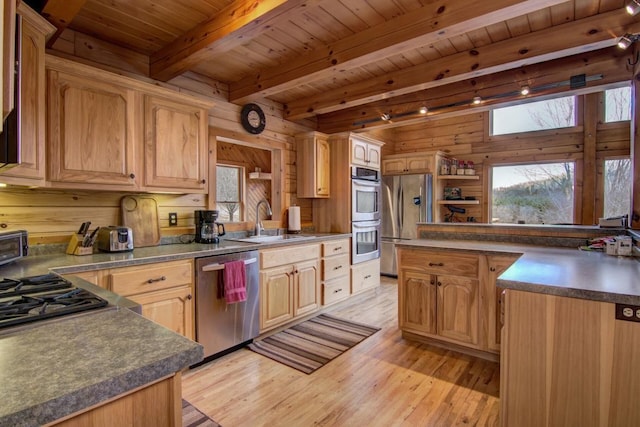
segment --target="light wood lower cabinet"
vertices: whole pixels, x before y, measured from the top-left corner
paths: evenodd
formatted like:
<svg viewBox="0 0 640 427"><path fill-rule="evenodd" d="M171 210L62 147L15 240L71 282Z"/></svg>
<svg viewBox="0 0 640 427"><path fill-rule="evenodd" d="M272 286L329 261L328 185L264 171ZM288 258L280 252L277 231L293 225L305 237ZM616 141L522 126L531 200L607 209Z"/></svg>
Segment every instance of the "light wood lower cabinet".
<svg viewBox="0 0 640 427"><path fill-rule="evenodd" d="M194 293L194 269L192 260L176 261L77 273L74 275L125 297L141 305L143 316L190 339L195 340Z"/></svg>
<svg viewBox="0 0 640 427"><path fill-rule="evenodd" d="M351 294L357 294L378 287L380 284L380 258L352 265L351 268Z"/></svg>
<svg viewBox="0 0 640 427"><path fill-rule="evenodd" d="M411 338L417 336L462 346L482 352L480 355L500 352L500 311L499 292L495 285L497 277L517 259L518 255L487 255L465 251L448 250L414 247L397 247L398 268L399 328Z"/></svg>
<svg viewBox="0 0 640 427"><path fill-rule="evenodd" d="M81 413L70 416L62 420L48 424L48 426L65 427L77 427L84 426L99 427L147 425L161 427L170 427L182 425L181 374L177 373L176 375L133 391L131 393L114 398L101 405L89 409Z"/></svg>
<svg viewBox="0 0 640 427"><path fill-rule="evenodd" d="M350 294L350 244L348 239L322 242L322 304L325 306L347 299Z"/></svg>
<svg viewBox="0 0 640 427"><path fill-rule="evenodd" d="M637 401L640 391L640 370L637 365L640 358L640 323L615 319L616 304L512 290L507 290L505 297L505 323L503 331L500 380L501 424L506 427L514 426L525 427L568 426L595 427L605 426L630 427L640 425L640 406Z"/></svg>
<svg viewBox="0 0 640 427"><path fill-rule="evenodd" d="M320 244L313 244L274 249L267 249L260 252L260 308L261 332L281 325L291 320L317 311L320 306Z"/></svg>

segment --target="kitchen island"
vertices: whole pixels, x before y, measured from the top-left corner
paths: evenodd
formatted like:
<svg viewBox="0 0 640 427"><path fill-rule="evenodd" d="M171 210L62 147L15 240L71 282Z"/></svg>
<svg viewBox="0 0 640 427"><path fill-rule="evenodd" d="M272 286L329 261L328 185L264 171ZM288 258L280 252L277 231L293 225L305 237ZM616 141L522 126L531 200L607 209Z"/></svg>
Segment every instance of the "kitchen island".
<svg viewBox="0 0 640 427"><path fill-rule="evenodd" d="M611 256L597 252L580 251L576 249L478 241L439 241L422 239L398 244L399 269L403 268L400 258L403 250L434 251L448 255L453 262L466 256L513 257L510 265L496 275L494 292L504 289L504 326L501 330L500 357L501 367L501 422L503 426L540 426L563 425L598 426L604 425L633 426L640 424L640 409L635 398L640 392L640 372L633 366L640 357L640 264L639 258ZM461 323L459 311L450 321L463 330L477 319L479 330L484 330L483 308L491 299L491 288L472 293L473 288L457 283L457 296L463 295L468 302L463 308L480 305L478 316ZM490 263L483 265L481 260L477 268L491 270ZM399 295L405 284L399 279ZM424 260L439 268L439 262ZM424 279L425 287L430 283L428 274ZM459 265L463 275L470 273ZM420 274L414 274L412 279L420 278ZM476 282L461 282L468 285Z"/></svg>

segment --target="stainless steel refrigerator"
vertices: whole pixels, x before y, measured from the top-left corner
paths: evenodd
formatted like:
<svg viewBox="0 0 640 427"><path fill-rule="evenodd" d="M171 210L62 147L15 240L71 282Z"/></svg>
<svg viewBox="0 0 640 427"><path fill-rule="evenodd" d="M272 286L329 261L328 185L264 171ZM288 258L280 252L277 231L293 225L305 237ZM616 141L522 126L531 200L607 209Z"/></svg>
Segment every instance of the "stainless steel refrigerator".
<svg viewBox="0 0 640 427"><path fill-rule="evenodd" d="M433 199L432 176L428 174L411 175L386 176L382 177L382 209L381 213L382 219L381 246L381 274L393 276L397 276L397 271L395 251L395 243L404 239L417 239L416 231L418 222L432 222L432 207Z"/></svg>

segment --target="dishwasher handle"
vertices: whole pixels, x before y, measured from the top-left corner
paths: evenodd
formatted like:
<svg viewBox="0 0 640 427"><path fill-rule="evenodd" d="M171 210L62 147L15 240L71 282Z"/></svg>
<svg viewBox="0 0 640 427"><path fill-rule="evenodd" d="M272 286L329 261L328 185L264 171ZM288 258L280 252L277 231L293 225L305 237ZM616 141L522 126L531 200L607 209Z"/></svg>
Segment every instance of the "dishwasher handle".
<svg viewBox="0 0 640 427"><path fill-rule="evenodd" d="M213 264L208 264L202 267L202 271L209 272L207 271L212 271L223 270L225 267L224 263L211 263ZM253 264L253 263L257 262L257 258L252 258L244 260L245 265Z"/></svg>

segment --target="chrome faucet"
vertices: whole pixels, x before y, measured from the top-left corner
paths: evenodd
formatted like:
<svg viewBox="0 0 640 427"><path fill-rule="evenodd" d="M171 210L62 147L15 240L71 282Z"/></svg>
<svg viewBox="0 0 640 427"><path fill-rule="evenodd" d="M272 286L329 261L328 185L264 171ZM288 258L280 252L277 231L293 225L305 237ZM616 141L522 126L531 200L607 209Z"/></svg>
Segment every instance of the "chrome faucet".
<svg viewBox="0 0 640 427"><path fill-rule="evenodd" d="M261 199L256 206L256 218L255 233L256 237L261 235L261 231L264 230L264 229L261 222L259 217L260 209L260 205L264 203L265 205L266 203L267 210L267 214L272 217L272 211L271 207L269 203L266 199Z"/></svg>

